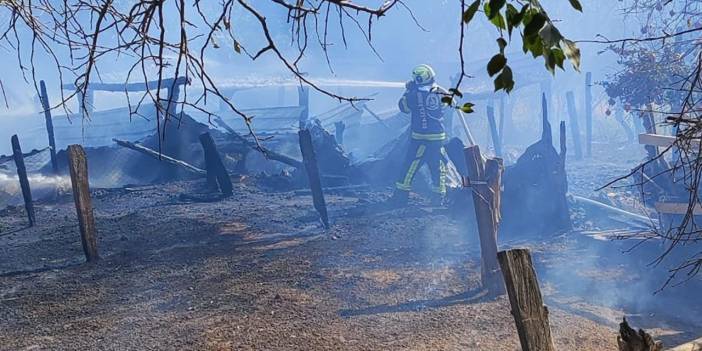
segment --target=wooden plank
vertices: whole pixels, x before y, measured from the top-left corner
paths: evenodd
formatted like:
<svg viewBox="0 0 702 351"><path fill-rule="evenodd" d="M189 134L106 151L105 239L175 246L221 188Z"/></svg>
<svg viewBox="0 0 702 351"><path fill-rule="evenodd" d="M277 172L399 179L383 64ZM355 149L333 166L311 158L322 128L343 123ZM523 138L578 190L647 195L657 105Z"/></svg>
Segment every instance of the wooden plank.
<svg viewBox="0 0 702 351"><path fill-rule="evenodd" d="M525 249L515 249L507 251L501 251L497 255L501 267L511 306L511 311L515 321L521 345L523 351L555 351L553 343L548 315L548 309L544 305L537 278L529 251Z"/></svg>
<svg viewBox="0 0 702 351"><path fill-rule="evenodd" d="M479 147L475 145L463 149L466 162L468 176L472 189L472 194L478 228L481 250L481 283L491 296L498 296L504 294L504 287L497 260L497 227L499 220L499 197L495 197L495 188L499 189L499 179L494 179L495 175L494 165L488 167L489 175L494 178L487 180L485 165Z"/></svg>
<svg viewBox="0 0 702 351"><path fill-rule="evenodd" d="M214 122L221 127L226 130L231 137L247 146L252 149L260 152L264 154L266 158L280 162L299 169L303 168L303 162L297 160L285 155L275 152L246 139L238 133L227 124L219 117L215 117Z"/></svg>
<svg viewBox="0 0 702 351"><path fill-rule="evenodd" d="M51 111L51 107L49 101L45 82L42 79L40 82L40 98L41 102L44 112L46 127L49 142L51 163L54 174L58 174L58 162L56 156L56 145L54 133L53 123Z"/></svg>
<svg viewBox="0 0 702 351"><path fill-rule="evenodd" d="M199 139L203 147L207 172L208 183L215 181L213 185L218 186L224 196L231 196L233 193L233 188L231 180L227 171L221 159L221 157L209 132L207 132L200 135Z"/></svg>
<svg viewBox="0 0 702 351"><path fill-rule="evenodd" d="M582 151L580 133L577 113L573 91L566 92L567 107L569 116L570 127L571 131L571 137L573 141L573 146L576 160L579 160L583 158Z"/></svg>
<svg viewBox="0 0 702 351"><path fill-rule="evenodd" d="M643 145L659 147L668 147L674 144L677 139L676 137L672 136L663 135L647 133L643 133L638 135L639 144ZM692 142L694 147L699 146L699 139Z"/></svg>
<svg viewBox="0 0 702 351"><path fill-rule="evenodd" d="M307 129L303 129L299 131L299 139L300 147L303 157L303 162L308 175L308 179L313 198L314 207L318 212L325 228L330 228L328 214L325 200L322 188L320 176L310 131Z"/></svg>
<svg viewBox="0 0 702 351"><path fill-rule="evenodd" d="M502 148L499 134L498 133L497 125L495 117L494 108L488 104L487 109L487 115L490 128L491 137L496 156L501 157L502 155Z"/></svg>
<svg viewBox="0 0 702 351"><path fill-rule="evenodd" d="M83 249L88 263L98 261L99 257L97 246L97 234L89 188L89 180L86 154L82 146L78 145L70 145L68 149L69 163L69 167L74 198L79 224Z"/></svg>
<svg viewBox="0 0 702 351"><path fill-rule="evenodd" d="M658 213L669 214L683 215L687 213L689 205L688 203L659 202L657 202L653 205ZM693 215L702 215L702 207L697 203L693 211Z"/></svg>
<svg viewBox="0 0 702 351"><path fill-rule="evenodd" d="M139 144L132 143L127 141L116 139L112 140L119 145L128 148L146 155L156 159L181 167L189 171L203 176L207 175L206 171L189 164L183 161L170 157L151 149Z"/></svg>
<svg viewBox="0 0 702 351"><path fill-rule="evenodd" d="M91 82L88 91L130 92L138 92L150 90L154 90L159 88L159 80L153 80L155 81L131 83L105 83ZM190 83L186 77L181 76L174 80L173 78L163 79L160 82L160 89L170 89L174 84L178 86ZM77 88L74 84L63 84L61 89L68 90L73 90Z"/></svg>
<svg viewBox="0 0 702 351"><path fill-rule="evenodd" d="M13 155L17 171L26 211L30 227L35 225L36 219L35 210L33 206L33 201L30 186L24 161L24 157L22 153L18 137L16 134L11 137L11 142L13 151Z"/></svg>

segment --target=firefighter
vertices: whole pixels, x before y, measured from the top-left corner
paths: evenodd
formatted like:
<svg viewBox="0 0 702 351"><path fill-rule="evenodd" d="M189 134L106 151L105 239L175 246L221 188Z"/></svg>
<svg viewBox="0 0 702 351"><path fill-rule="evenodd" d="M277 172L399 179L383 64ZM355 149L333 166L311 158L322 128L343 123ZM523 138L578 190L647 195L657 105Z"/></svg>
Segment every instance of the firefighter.
<svg viewBox="0 0 702 351"><path fill-rule="evenodd" d="M423 64L416 67L412 72L412 80L406 83L406 89L399 102L400 112L411 114L411 136L406 158L402 167L401 177L396 183L396 189L391 201L399 205L406 204L413 179L422 165L426 164L429 168L432 180L432 203L438 206L442 203L446 193L446 183L447 157L443 146L447 137L443 119L445 105L441 98L447 95L446 91L435 83L435 72L430 66Z"/></svg>

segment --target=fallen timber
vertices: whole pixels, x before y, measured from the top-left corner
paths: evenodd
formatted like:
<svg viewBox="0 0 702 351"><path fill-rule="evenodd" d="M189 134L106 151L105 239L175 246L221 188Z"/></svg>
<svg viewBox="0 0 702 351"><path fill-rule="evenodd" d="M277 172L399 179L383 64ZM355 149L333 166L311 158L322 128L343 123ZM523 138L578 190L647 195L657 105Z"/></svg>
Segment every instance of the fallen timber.
<svg viewBox="0 0 702 351"><path fill-rule="evenodd" d="M183 161L167 156L157 151L151 149L145 146L122 140L116 139L112 139L114 142L123 147L128 148L146 155L151 157L183 168L193 173L203 176L207 176L207 171L201 169Z"/></svg>
<svg viewBox="0 0 702 351"><path fill-rule="evenodd" d="M248 140L234 130L219 117L215 117L214 122L226 131L232 138L246 147L247 147L262 153L269 159L280 162L295 168L300 169L304 167L302 162L290 157L268 149L253 141Z"/></svg>
<svg viewBox="0 0 702 351"><path fill-rule="evenodd" d="M50 149L50 147L46 147L42 149L35 149L27 153L23 153L23 158L25 158L33 156L44 152ZM0 164L3 164L14 160L14 155L8 155L10 156L4 155L0 155Z"/></svg>

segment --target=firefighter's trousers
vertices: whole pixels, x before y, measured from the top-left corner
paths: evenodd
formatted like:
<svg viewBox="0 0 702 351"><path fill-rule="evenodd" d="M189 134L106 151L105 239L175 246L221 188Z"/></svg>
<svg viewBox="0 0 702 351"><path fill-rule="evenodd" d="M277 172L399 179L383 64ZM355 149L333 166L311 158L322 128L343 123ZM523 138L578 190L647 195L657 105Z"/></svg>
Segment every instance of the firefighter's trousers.
<svg viewBox="0 0 702 351"><path fill-rule="evenodd" d="M404 191L410 191L412 182L417 172L425 162L429 168L432 180L432 191L443 196L446 192L447 155L443 147L444 140L421 140L411 139L406 158L403 164L402 169L401 177L396 184L396 189Z"/></svg>

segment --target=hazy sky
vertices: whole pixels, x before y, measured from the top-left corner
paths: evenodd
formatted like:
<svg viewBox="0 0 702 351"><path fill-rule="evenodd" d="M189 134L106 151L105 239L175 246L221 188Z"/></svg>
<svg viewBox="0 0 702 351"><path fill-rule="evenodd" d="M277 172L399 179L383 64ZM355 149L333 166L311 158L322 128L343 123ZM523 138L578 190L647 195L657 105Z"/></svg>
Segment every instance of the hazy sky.
<svg viewBox="0 0 702 351"><path fill-rule="evenodd" d="M440 76L446 77L454 73L458 61L457 50L460 7L458 0L406 0L424 30L417 26L405 9L398 7L379 20L374 21L372 41L382 59L378 58L370 49L353 22L345 20L348 48L344 46L339 34L337 21L329 24L332 45L329 51L334 72L330 72L324 57L312 38L310 48L301 66L312 76L367 79L405 80L408 72L414 65L424 62L437 66ZM584 13L578 13L564 0L547 0L542 2L567 37L574 39L590 39L599 34L615 37L623 36L628 32L615 6L619 3L609 0L583 0ZM289 76L280 63L270 55L263 56L258 62L252 63L248 57L236 53L223 41L220 49L211 49L208 53L208 67L220 77L236 78L270 76ZM15 110L24 110L24 104L32 103L33 87L24 82L19 71L16 56L9 47L3 46L0 50L2 63L0 73ZM486 59L495 53L497 32L478 16L468 29L466 44L466 55L469 62ZM233 23L236 34L248 49L255 52L262 45L260 31L252 17L236 11ZM265 6L266 1L255 1L266 14L276 37L282 47L289 47L290 34L285 11L277 10L278 6ZM596 54L602 48L595 45L583 45L583 70L602 71L612 64L612 57L603 57ZM108 59L102 62L101 72L104 80L118 81L124 77L129 61ZM53 66L45 55L37 55L37 74L50 82L55 82L56 76ZM516 37L511 51L519 58L521 45ZM6 23L8 14L0 9L0 24ZM468 69L480 71L481 67L474 65ZM365 17L359 22L364 26L368 23ZM370 4L382 1L365 1Z"/></svg>

